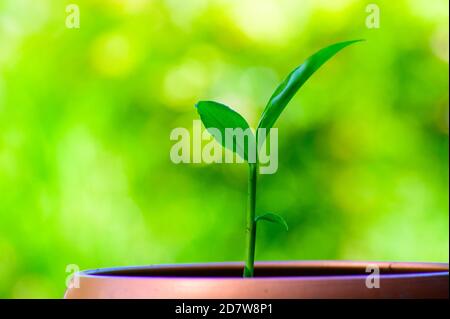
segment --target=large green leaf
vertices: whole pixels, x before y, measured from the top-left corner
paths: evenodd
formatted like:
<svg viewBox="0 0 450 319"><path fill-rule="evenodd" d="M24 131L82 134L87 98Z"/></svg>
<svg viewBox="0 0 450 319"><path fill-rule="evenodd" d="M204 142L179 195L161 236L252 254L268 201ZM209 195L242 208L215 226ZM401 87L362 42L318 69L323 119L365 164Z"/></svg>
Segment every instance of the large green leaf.
<svg viewBox="0 0 450 319"><path fill-rule="evenodd" d="M288 231L288 227L287 223L284 219L284 218L279 215L272 213L265 213L265 214L258 216L255 218L255 222L257 222L261 220L267 221L281 225L283 227Z"/></svg>
<svg viewBox="0 0 450 319"><path fill-rule="evenodd" d="M271 97L263 112L258 125L258 128L267 128L266 135L267 135L282 112L294 95L310 77L316 71L328 60L341 50L347 46L363 40L354 40L334 44L320 50L311 56L302 64L292 71L288 76L277 88Z"/></svg>
<svg viewBox="0 0 450 319"><path fill-rule="evenodd" d="M249 125L241 115L224 104L212 101L201 101L196 104L197 110L204 125L209 132L213 135L216 140L224 146L235 152L245 160L248 161L249 149L249 145L253 147L255 146L255 139L253 134L250 130ZM239 139L234 135L230 135L230 130L225 129L234 129L232 130L240 129L247 132L249 137L244 139ZM232 145L226 145L226 141L227 137L233 141ZM211 128L219 129L220 135L216 134Z"/></svg>

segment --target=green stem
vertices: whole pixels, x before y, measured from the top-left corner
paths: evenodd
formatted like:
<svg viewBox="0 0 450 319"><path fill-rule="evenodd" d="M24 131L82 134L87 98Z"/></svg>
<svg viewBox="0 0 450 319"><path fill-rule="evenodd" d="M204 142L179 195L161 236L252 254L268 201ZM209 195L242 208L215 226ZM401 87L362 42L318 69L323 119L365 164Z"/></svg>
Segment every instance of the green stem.
<svg viewBox="0 0 450 319"><path fill-rule="evenodd" d="M243 277L253 277L254 271L255 243L256 245L256 228L255 215L256 193L257 171L257 164L249 164L248 187L247 219L246 224L246 257Z"/></svg>

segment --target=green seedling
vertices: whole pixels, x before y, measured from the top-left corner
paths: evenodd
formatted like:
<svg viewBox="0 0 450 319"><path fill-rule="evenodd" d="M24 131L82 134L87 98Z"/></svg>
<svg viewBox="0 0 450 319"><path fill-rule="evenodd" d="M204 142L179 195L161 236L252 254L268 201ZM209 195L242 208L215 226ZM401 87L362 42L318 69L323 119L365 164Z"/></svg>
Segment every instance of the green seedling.
<svg viewBox="0 0 450 319"><path fill-rule="evenodd" d="M320 50L311 56L302 64L293 70L282 83L278 86L268 102L260 118L256 132L256 137L252 132L247 141L234 139L231 146L221 137L227 134L226 129L233 129L250 130L248 122L240 114L223 104L212 101L201 101L196 104L196 108L205 127L223 146L230 149L248 162L248 194L246 228L246 256L243 277L254 277L254 264L256 233L256 227L259 221L266 221L276 223L288 230L288 225L282 217L273 213L267 213L257 216L255 211L256 203L256 190L258 170L258 150L266 138L267 134L289 102L306 81L327 61L343 48L362 40L352 40L333 44ZM249 161L249 151L252 144L256 149L256 160ZM263 132L265 128L264 136L259 136L259 132ZM218 132L222 134L213 134Z"/></svg>

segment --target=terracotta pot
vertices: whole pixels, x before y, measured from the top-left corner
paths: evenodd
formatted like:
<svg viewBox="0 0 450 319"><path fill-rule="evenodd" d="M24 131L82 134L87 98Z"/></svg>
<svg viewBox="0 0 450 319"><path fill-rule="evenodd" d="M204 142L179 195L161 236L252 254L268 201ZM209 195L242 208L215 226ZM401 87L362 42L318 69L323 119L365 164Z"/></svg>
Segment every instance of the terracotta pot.
<svg viewBox="0 0 450 319"><path fill-rule="evenodd" d="M236 299L283 298L291 299L296 298L449 298L449 279L448 264L441 263L369 262L327 261L300 261L298 262L266 262L256 263L254 278L241 278L243 266L241 263L223 263L151 266L101 269L80 272L79 277L79 288L70 288L66 291L65 298L167 298L174 299L183 298L194 299L199 298ZM366 267L371 265L379 266L380 272L379 288L367 288L366 283L367 276Z"/></svg>

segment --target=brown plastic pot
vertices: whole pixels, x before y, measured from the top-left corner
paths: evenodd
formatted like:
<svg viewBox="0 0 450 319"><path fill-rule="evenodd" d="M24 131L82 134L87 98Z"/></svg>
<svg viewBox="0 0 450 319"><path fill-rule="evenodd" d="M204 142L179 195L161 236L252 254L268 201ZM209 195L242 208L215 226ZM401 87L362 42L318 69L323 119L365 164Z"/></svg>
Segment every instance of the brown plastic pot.
<svg viewBox="0 0 450 319"><path fill-rule="evenodd" d="M238 299L281 298L291 299L296 298L449 298L449 265L442 263L366 262L332 261L301 261L297 262L267 262L255 263L255 278L241 278L243 266L241 263L221 263L132 267L100 269L80 272L78 278L79 288L70 288L66 291L65 298L164 298L176 299L183 298L194 299L198 298L219 299L234 298ZM366 283L367 276L371 273L366 273L367 266L378 266L380 270L379 288L367 288Z"/></svg>

